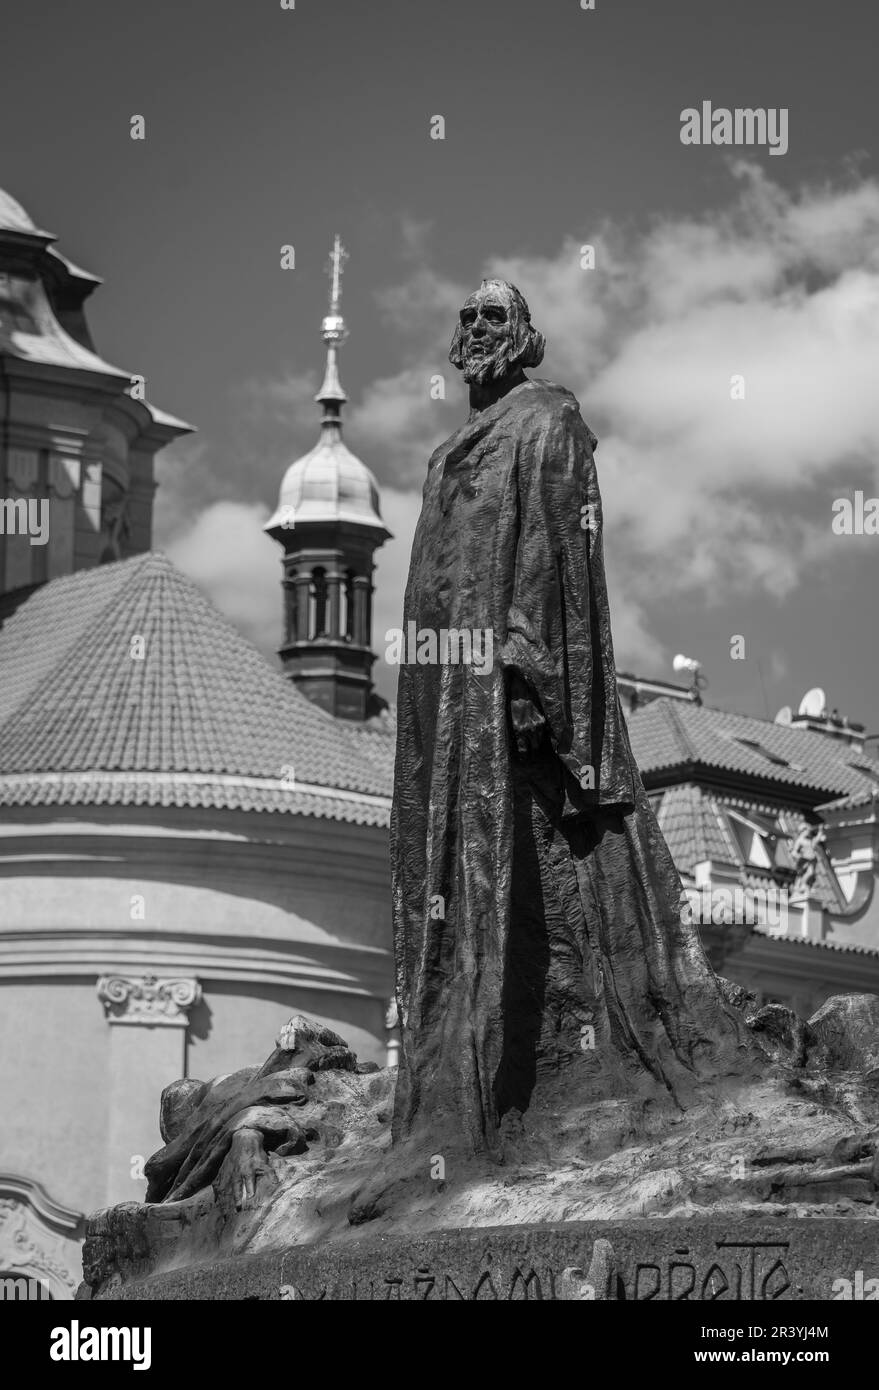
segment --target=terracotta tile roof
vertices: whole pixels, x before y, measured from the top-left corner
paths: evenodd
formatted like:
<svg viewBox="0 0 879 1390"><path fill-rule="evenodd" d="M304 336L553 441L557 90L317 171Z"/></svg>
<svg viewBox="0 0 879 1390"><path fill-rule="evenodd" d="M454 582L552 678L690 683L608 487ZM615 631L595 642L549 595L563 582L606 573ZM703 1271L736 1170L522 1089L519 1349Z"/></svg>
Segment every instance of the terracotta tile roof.
<svg viewBox="0 0 879 1390"><path fill-rule="evenodd" d="M384 763L364 742L363 732L317 708L264 659L165 556L154 553L58 579L34 591L0 630L0 804L94 802L239 806L384 822L392 783L393 745ZM134 638L143 638L143 660L132 657Z"/></svg>
<svg viewBox="0 0 879 1390"><path fill-rule="evenodd" d="M339 794L314 788L292 787L245 777L211 777L195 774L120 773L94 772L0 777L0 806L103 805L182 807L203 809L275 811L386 827L390 816L387 797L367 797L360 793Z"/></svg>
<svg viewBox="0 0 879 1390"><path fill-rule="evenodd" d="M812 792L842 796L860 793L879 780L879 761L843 741L821 733L666 698L659 698L630 715L628 725L635 758L649 785L650 775L687 766L730 772Z"/></svg>
<svg viewBox="0 0 879 1390"><path fill-rule="evenodd" d="M360 748L364 755L392 779L395 758L396 736L396 707L391 706L384 709L381 714L369 719L363 724L351 723L350 728L357 738Z"/></svg>
<svg viewBox="0 0 879 1390"><path fill-rule="evenodd" d="M736 862L739 857L730 837L725 821L719 816L713 799L703 794L699 788L690 783L669 788L663 793L657 814L657 818L679 871L692 875L696 863L707 859Z"/></svg>

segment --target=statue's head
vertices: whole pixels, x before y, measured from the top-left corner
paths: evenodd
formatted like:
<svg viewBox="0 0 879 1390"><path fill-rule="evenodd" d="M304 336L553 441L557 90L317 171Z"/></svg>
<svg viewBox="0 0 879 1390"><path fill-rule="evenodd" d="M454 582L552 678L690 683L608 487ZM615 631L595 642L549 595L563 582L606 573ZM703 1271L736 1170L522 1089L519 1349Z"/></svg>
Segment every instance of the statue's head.
<svg viewBox="0 0 879 1390"><path fill-rule="evenodd" d="M449 352L449 361L463 372L467 384L483 385L501 379L520 368L534 368L542 361L545 344L544 336L532 327L527 303L518 289L506 281L492 278L483 280L480 289L468 298L460 312L459 319Z"/></svg>

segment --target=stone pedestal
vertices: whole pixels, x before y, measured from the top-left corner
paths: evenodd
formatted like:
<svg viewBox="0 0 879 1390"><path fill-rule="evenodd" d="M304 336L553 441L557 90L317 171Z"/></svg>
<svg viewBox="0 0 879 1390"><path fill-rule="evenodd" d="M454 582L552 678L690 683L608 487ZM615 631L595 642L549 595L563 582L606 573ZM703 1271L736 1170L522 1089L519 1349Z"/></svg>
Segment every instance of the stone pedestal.
<svg viewBox="0 0 879 1390"><path fill-rule="evenodd" d="M495 1227L404 1236L361 1237L323 1247L301 1247L227 1259L113 1286L114 1280L101 1292L101 1299L396 1301L439 1300L482 1301L534 1300L549 1301L724 1301L879 1300L879 1219L797 1218L766 1221L749 1218L702 1217L686 1220L670 1218Z"/></svg>

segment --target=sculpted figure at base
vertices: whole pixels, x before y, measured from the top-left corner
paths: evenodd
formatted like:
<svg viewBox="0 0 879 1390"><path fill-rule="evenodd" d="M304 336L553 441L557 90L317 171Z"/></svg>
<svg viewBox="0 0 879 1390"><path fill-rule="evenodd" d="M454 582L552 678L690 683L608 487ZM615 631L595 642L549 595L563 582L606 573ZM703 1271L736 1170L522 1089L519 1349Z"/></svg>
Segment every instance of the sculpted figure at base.
<svg viewBox="0 0 879 1390"><path fill-rule="evenodd" d="M468 633L493 662L442 660L400 667L396 775L391 834L395 938L402 1045L394 1134L404 1136L424 1117L433 1132L464 1130L474 1146L491 1145L506 1113L524 1112L561 1073L570 1098L616 1096L654 1086L682 1098L698 1079L746 1066L749 1048L740 1022L728 1011L693 927L681 919L681 883L634 764L617 691L603 556L602 507L593 455L597 443L570 391L524 374L543 357L544 342L518 289L502 280L486 280L462 307L449 355L470 388L470 417L430 458L405 599L404 628L421 634Z"/></svg>
<svg viewBox="0 0 879 1390"><path fill-rule="evenodd" d="M146 1162L147 1202L180 1201L212 1184L218 1198L227 1189L233 1206L240 1210L256 1198L260 1181L271 1190L276 1183L266 1155L274 1152L280 1159L306 1152L310 1143L320 1137L321 1113L314 1090L317 1074L333 1072L372 1072L378 1068L359 1063L342 1038L328 1029L296 1015L281 1030L273 1052L261 1067L250 1067L208 1083L184 1079L167 1087L161 1097L160 1129L166 1145Z"/></svg>

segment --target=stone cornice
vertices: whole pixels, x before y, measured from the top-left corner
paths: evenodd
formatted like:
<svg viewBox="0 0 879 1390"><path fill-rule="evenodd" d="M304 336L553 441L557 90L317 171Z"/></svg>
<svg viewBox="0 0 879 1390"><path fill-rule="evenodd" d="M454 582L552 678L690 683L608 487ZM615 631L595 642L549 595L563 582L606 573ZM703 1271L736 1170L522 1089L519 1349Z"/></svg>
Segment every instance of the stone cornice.
<svg viewBox="0 0 879 1390"><path fill-rule="evenodd" d="M27 978L77 978L84 981L107 976L159 973L162 978L195 975L205 987L218 980L246 989L259 984L380 998L387 996L394 973L390 949L323 942L282 941L272 938L196 935L161 930L135 937L130 923L117 930L41 929L0 933L0 981Z"/></svg>
<svg viewBox="0 0 879 1390"><path fill-rule="evenodd" d="M744 968L756 970L767 976L781 974L793 981L801 981L814 986L818 984L826 985L831 993L851 991L860 992L879 990L879 956L858 950L854 943L839 943L840 948L775 936L754 931L747 939L742 949L729 957L724 965L729 974Z"/></svg>
<svg viewBox="0 0 879 1390"><path fill-rule="evenodd" d="M185 868L190 882L207 871L216 884L218 859L227 874L233 874L239 889L247 878L249 891L260 898L260 884L275 876L304 885L350 884L359 893L389 895L389 870L386 827L299 815L272 815L243 811L206 811L200 808L86 807L33 806L13 809L0 806L0 881L4 875L107 873L107 863L123 859L131 876L164 879Z"/></svg>

